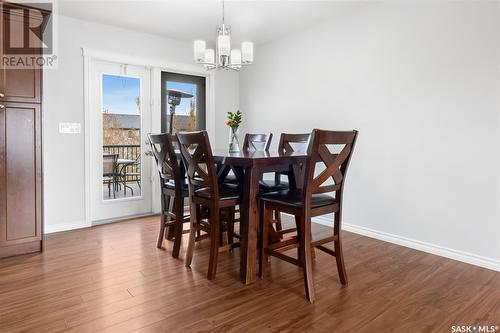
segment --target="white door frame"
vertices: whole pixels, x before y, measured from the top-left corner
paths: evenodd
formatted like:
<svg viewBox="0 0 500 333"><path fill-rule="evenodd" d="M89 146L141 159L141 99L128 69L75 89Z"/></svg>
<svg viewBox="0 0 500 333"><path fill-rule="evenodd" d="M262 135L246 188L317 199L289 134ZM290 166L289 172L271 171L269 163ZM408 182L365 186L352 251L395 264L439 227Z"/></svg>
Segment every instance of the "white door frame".
<svg viewBox="0 0 500 333"><path fill-rule="evenodd" d="M158 134L161 130L161 72L166 71L183 74L202 76L206 77L206 128L213 141L213 132L215 128L215 78L214 73L205 71L201 66L194 64L185 64L133 56L128 56L118 53L103 51L82 47L82 51L84 71L84 126L85 148L85 222L86 226L92 226L91 215L91 197L90 156L91 152L90 141L90 122L90 86L91 82L90 73L90 64L92 60L99 60L131 65L148 67L151 71L150 76L150 87L151 94L150 99L152 123L151 124L151 131ZM156 168L153 167L152 175L153 179L152 186L152 207L153 213L160 213L159 187L156 175Z"/></svg>

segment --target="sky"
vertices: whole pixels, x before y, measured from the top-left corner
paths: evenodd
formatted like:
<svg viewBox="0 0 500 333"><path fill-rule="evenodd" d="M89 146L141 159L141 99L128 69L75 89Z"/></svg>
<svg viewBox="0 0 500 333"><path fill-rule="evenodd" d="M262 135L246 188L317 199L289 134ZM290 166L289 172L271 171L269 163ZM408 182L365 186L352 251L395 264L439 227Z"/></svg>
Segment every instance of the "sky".
<svg viewBox="0 0 500 333"><path fill-rule="evenodd" d="M103 74L102 78L103 100L103 113L106 109L108 113L121 114L132 114L139 115L140 113L136 104L136 98L140 96L140 79L138 78L119 76Z"/></svg>
<svg viewBox="0 0 500 333"><path fill-rule="evenodd" d="M140 79L136 78L104 74L102 77L103 101L103 113L106 109L108 113L121 114L132 114L139 115L140 113L136 104L136 99L140 94ZM194 84L167 81L167 89L173 89L196 95L196 85ZM188 115L190 111L190 102L191 98L183 98L179 106L176 107L176 114L181 115Z"/></svg>

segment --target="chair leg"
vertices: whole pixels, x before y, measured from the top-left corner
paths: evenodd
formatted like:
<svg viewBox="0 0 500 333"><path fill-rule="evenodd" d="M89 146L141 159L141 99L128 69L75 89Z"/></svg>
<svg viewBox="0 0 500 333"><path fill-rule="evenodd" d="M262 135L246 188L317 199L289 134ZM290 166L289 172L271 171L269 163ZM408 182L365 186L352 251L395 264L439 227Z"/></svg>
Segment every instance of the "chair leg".
<svg viewBox="0 0 500 333"><path fill-rule="evenodd" d="M303 266L304 274L304 281L306 296L310 303L314 303L315 299L314 284L313 280L312 267L311 235L311 226L310 217L300 216L301 222L300 247L299 245L300 253L300 260Z"/></svg>
<svg viewBox="0 0 500 333"><path fill-rule="evenodd" d="M301 230L301 221L300 217L296 216L295 217L296 226L297 230L297 234L300 234ZM315 253L315 249L313 246L311 249L311 255L312 259L315 259L316 257ZM298 248L297 251L298 251L297 254L299 258L300 256L300 248ZM311 242L312 240L312 231L310 234Z"/></svg>
<svg viewBox="0 0 500 333"><path fill-rule="evenodd" d="M182 241L183 224L184 216L184 209L183 200L182 196L175 196L173 202L174 200L174 210L176 218L175 226L174 231L174 244L173 248L172 257L178 258Z"/></svg>
<svg viewBox="0 0 500 333"><path fill-rule="evenodd" d="M299 238L302 233L302 229L301 220L300 216L296 215L294 217L295 221L295 225L297 230L297 237ZM299 260L303 260L301 258L301 249L299 246L297 249L297 257Z"/></svg>
<svg viewBox="0 0 500 333"><path fill-rule="evenodd" d="M161 211L160 230L159 235L157 243L157 248L162 248L163 238L165 234L165 230L166 228L165 224L168 220L164 213L165 211L165 207L168 207L168 202L170 201L170 197L165 195L163 192L163 188L162 190L161 197Z"/></svg>
<svg viewBox="0 0 500 333"><path fill-rule="evenodd" d="M228 212L229 214L227 224L227 232L228 244L233 244L234 242L234 235L235 207L231 207Z"/></svg>
<svg viewBox="0 0 500 333"><path fill-rule="evenodd" d="M174 209L175 197L167 196L167 200L166 207L168 207L168 211L175 214L174 211ZM165 238L165 239L170 240L172 240L174 237L175 228L169 226L166 231ZM166 222L170 222L171 220L172 219L168 217Z"/></svg>
<svg viewBox="0 0 500 333"><path fill-rule="evenodd" d="M260 278L263 278L267 267L268 260L268 256L266 251L268 244L269 230L269 226L272 214L272 210L268 209L264 203L262 210L262 218L260 219L261 235L262 235L261 240L259 260L259 274Z"/></svg>
<svg viewBox="0 0 500 333"><path fill-rule="evenodd" d="M220 232L220 211L218 207L212 207L210 214L210 242L211 240L210 254L208 272L207 276L208 280L213 280L216 274L218 257L219 242Z"/></svg>
<svg viewBox="0 0 500 333"><path fill-rule="evenodd" d="M342 247L340 229L341 216L341 212L335 213L334 228L334 236L337 236L338 241L334 241L334 247L337 266L340 280L343 285L347 285L348 284L346 271L345 268Z"/></svg>
<svg viewBox="0 0 500 333"><path fill-rule="evenodd" d="M162 248L163 239L165 231L165 216L162 211L161 215L160 224L160 230L157 242L157 248Z"/></svg>
<svg viewBox="0 0 500 333"><path fill-rule="evenodd" d="M277 221L276 226L276 231L280 231L282 230L282 226L281 213L279 211L275 211L275 220ZM283 238L283 235L280 235L280 238Z"/></svg>
<svg viewBox="0 0 500 333"><path fill-rule="evenodd" d="M191 202L190 209L190 230L188 246L186 254L185 263L185 267L190 267L192 260L194 250L194 246L196 237L197 230L194 225L198 222L198 208L196 204L192 203Z"/></svg>

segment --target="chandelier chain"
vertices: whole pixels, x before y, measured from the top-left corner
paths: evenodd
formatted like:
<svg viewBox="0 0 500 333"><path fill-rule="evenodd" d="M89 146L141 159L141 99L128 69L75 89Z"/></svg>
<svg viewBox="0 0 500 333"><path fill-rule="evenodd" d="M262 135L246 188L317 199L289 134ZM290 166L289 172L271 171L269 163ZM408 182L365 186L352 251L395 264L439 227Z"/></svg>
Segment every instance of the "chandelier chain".
<svg viewBox="0 0 500 333"><path fill-rule="evenodd" d="M222 23L224 26L225 22L225 2L226 1L222 0Z"/></svg>

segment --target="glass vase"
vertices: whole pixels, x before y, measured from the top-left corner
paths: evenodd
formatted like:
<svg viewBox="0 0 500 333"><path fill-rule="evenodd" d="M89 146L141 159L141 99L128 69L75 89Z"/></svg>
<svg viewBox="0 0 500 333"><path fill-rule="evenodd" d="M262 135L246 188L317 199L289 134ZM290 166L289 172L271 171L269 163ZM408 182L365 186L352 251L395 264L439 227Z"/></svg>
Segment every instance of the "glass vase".
<svg viewBox="0 0 500 333"><path fill-rule="evenodd" d="M229 136L229 152L240 152L239 142L240 138L240 134L239 127L230 127Z"/></svg>

